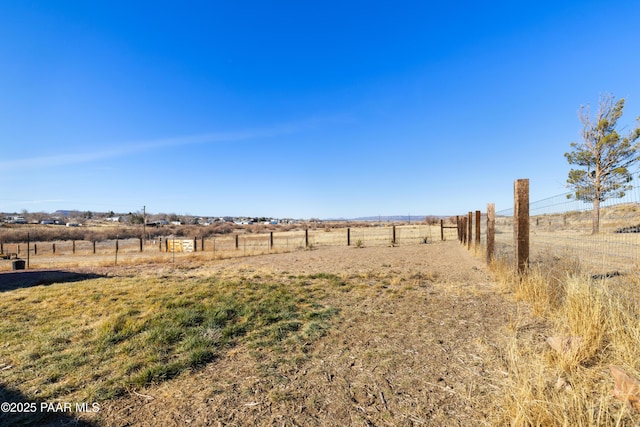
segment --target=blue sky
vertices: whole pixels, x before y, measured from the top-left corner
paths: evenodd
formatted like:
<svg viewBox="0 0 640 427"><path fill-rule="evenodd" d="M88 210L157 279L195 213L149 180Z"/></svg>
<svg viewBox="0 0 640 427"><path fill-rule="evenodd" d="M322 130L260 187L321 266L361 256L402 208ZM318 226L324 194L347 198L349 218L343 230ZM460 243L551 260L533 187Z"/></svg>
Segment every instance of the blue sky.
<svg viewBox="0 0 640 427"><path fill-rule="evenodd" d="M512 207L513 180L529 177L532 201L564 192L569 167L563 155L580 136L579 106L585 104L597 105L599 95L606 92L627 100L622 125L631 126L640 114L639 1L457 1L445 2L253 1L153 2L117 1L4 1L0 3L0 211L53 211L57 209L128 212L141 211L201 215L247 215L306 218L353 217L373 215L462 214L496 202L496 210Z"/></svg>

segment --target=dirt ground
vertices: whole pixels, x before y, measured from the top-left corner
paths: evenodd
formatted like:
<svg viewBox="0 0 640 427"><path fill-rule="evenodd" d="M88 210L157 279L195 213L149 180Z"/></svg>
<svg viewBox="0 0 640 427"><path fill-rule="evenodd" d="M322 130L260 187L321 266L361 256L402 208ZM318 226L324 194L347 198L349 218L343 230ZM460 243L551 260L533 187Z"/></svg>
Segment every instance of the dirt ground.
<svg viewBox="0 0 640 427"><path fill-rule="evenodd" d="M471 426L496 424L497 407L505 374L501 356L507 333L505 329L516 315L516 305L493 284L483 261L474 257L456 241L384 248L320 247L315 250L206 262L187 271L191 275L247 276L325 273L334 273L357 285L352 291L330 293L323 304L341 309L328 333L308 346L304 360L280 360L281 355L269 353L258 356L243 345L235 347L203 369L102 404L99 414L87 421L100 425L115 426L227 425L304 426L346 425L365 426ZM142 269L101 270L96 274L160 274L167 266L148 266Z"/></svg>

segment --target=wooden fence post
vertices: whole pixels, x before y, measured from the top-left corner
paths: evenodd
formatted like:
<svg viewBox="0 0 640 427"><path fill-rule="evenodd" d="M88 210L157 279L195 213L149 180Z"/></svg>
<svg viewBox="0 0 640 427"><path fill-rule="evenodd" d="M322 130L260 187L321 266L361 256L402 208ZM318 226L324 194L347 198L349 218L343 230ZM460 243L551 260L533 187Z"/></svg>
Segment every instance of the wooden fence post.
<svg viewBox="0 0 640 427"><path fill-rule="evenodd" d="M269 247L271 251L272 247L273 249L274 243L273 231L270 232L269 245L270 245Z"/></svg>
<svg viewBox="0 0 640 427"><path fill-rule="evenodd" d="M159 237L159 251L162 252L162 244L163 240L162 237Z"/></svg>
<svg viewBox="0 0 640 427"><path fill-rule="evenodd" d="M394 224L392 227L392 244L395 245L396 243L396 227Z"/></svg>
<svg viewBox="0 0 640 427"><path fill-rule="evenodd" d="M94 239L92 242L93 252L93 254L96 254L96 242Z"/></svg>
<svg viewBox="0 0 640 427"><path fill-rule="evenodd" d="M516 270L518 274L522 274L527 270L529 261L529 179L517 179L514 184L514 238L515 250Z"/></svg>
<svg viewBox="0 0 640 427"><path fill-rule="evenodd" d="M347 231L347 246L350 246L351 242L350 235L350 229L348 226Z"/></svg>
<svg viewBox="0 0 640 427"><path fill-rule="evenodd" d="M239 249L239 236L237 233L235 236L235 246L236 250Z"/></svg>
<svg viewBox="0 0 640 427"><path fill-rule="evenodd" d="M34 243L34 255L37 255L37 243Z"/></svg>
<svg viewBox="0 0 640 427"><path fill-rule="evenodd" d="M56 248L55 243L52 243L52 253L55 254L56 252Z"/></svg>
<svg viewBox="0 0 640 427"><path fill-rule="evenodd" d="M76 245L75 240L72 240L72 253L75 254L76 250Z"/></svg>
<svg viewBox="0 0 640 427"><path fill-rule="evenodd" d="M456 216L456 227L457 225L458 238L459 242L462 242L462 236L460 220L459 216Z"/></svg>
<svg viewBox="0 0 640 427"><path fill-rule="evenodd" d="M494 255L495 247L495 204L490 202L487 206L487 264L491 264Z"/></svg>
<svg viewBox="0 0 640 427"><path fill-rule="evenodd" d="M444 241L444 227L443 223L444 225L444 220L442 219L440 220L441 236L441 241Z"/></svg>
<svg viewBox="0 0 640 427"><path fill-rule="evenodd" d="M306 228L305 231L305 248L307 248L309 247L309 243L308 228Z"/></svg>
<svg viewBox="0 0 640 427"><path fill-rule="evenodd" d="M462 241L463 245L466 245L467 239L467 229L468 217L466 216L462 216L461 219L462 225L461 223Z"/></svg>
<svg viewBox="0 0 640 427"><path fill-rule="evenodd" d="M194 237L193 246L193 251L196 252L197 252L197 236Z"/></svg>
<svg viewBox="0 0 640 427"><path fill-rule="evenodd" d="M464 226L463 224L464 230L463 228L464 236L464 244L466 245L468 241L470 238L468 231L469 231L469 216L468 214L463 218Z"/></svg>
<svg viewBox="0 0 640 427"><path fill-rule="evenodd" d="M142 253L143 251L143 239L141 236L139 239L139 252Z"/></svg>
<svg viewBox="0 0 640 427"><path fill-rule="evenodd" d="M473 214L472 212L468 212L468 234L467 245L468 249L471 249L471 245L473 238Z"/></svg>
<svg viewBox="0 0 640 427"><path fill-rule="evenodd" d="M204 236L201 236L201 251L203 252L205 251L205 247Z"/></svg>
<svg viewBox="0 0 640 427"><path fill-rule="evenodd" d="M479 248L481 241L481 213L478 209L475 212L475 221L476 219L475 227L476 231L475 238L475 246Z"/></svg>

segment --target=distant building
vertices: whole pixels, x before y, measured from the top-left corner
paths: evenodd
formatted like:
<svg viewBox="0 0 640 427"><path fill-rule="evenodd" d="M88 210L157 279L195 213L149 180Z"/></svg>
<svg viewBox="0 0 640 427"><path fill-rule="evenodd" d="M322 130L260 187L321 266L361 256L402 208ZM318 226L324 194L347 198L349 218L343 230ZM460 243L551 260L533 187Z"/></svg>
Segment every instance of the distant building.
<svg viewBox="0 0 640 427"><path fill-rule="evenodd" d="M26 224L26 221L24 217L20 216L8 216L5 221L6 222L12 224Z"/></svg>

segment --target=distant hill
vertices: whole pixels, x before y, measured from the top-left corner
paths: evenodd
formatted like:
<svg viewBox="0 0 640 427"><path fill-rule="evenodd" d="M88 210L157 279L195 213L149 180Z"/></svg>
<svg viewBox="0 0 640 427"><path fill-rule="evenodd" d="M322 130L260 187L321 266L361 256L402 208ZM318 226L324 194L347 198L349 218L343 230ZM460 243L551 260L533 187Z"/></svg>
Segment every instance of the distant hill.
<svg viewBox="0 0 640 427"><path fill-rule="evenodd" d="M425 220L426 215L395 215L393 216L372 216L352 218L347 219L345 218L339 218L327 219L328 221L332 220L341 221L360 221L393 222L421 222Z"/></svg>
<svg viewBox="0 0 640 427"><path fill-rule="evenodd" d="M57 210L52 214L57 215L66 216L70 216L78 213L80 211L74 210Z"/></svg>
<svg viewBox="0 0 640 427"><path fill-rule="evenodd" d="M326 221L332 221L375 222L423 222L427 216L446 219L449 216L425 215L397 215L385 216L377 215L375 216L368 216L352 218L338 217L340 218L326 218L321 220ZM86 212L75 209L58 209L51 215L65 217L82 216L86 214ZM106 213L98 212L92 212L94 217L102 217L107 215ZM242 217L225 217L225 219L230 220ZM118 213L114 216L122 216L127 215L124 213ZM147 212L147 215L153 216L154 214Z"/></svg>

